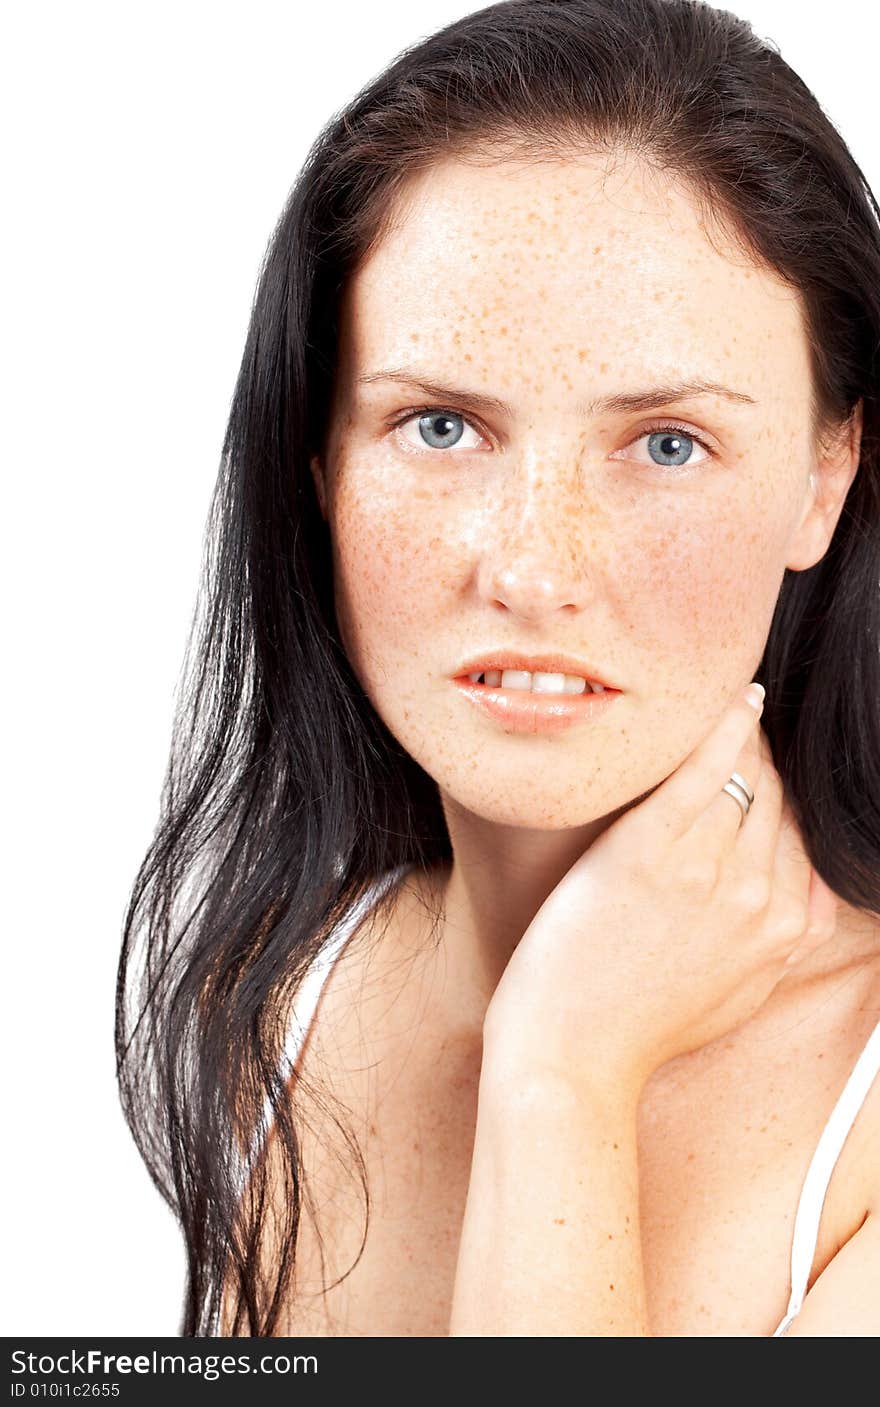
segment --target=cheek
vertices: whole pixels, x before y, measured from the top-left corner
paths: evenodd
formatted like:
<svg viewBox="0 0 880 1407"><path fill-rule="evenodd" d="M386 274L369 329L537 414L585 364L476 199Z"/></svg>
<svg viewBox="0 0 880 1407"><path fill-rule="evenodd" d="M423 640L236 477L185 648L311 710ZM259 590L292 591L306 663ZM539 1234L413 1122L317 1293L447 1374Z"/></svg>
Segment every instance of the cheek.
<svg viewBox="0 0 880 1407"><path fill-rule="evenodd" d="M654 499L651 512L619 511L612 541L584 534L570 560L592 580L585 610L595 609L611 627L624 627L642 661L677 665L690 675L701 661L717 662L718 655L761 654L782 580L789 523L778 506L741 495L718 503ZM463 601L472 586L483 533L474 533L474 522L483 520L480 512L465 515L442 495L411 486L403 500L382 475L342 478L333 511L334 573L337 615L343 642L354 666L367 674L390 656L397 661L431 652L430 621L438 621L457 597Z"/></svg>
<svg viewBox="0 0 880 1407"><path fill-rule="evenodd" d="M785 531L774 532L771 524L731 510L721 515L690 517L657 515L650 523L643 522L636 538L619 550L613 588L620 608L647 663L655 646L660 660L675 663L691 675L702 660L716 664L720 653L741 656L762 652L783 575Z"/></svg>
<svg viewBox="0 0 880 1407"><path fill-rule="evenodd" d="M411 656L430 639L429 624L454 575L446 540L439 537L430 494L410 493L404 502L378 477L360 476L357 484L351 479L342 478L333 508L332 531L336 612L342 641L352 664L364 680Z"/></svg>

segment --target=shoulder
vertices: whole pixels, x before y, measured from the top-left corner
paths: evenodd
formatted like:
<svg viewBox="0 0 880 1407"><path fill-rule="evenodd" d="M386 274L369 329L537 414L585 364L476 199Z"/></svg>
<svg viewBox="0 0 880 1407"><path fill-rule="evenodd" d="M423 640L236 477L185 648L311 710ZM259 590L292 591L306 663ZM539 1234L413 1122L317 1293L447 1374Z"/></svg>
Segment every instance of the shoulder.
<svg viewBox="0 0 880 1407"><path fill-rule="evenodd" d="M321 982L318 998L309 1016L298 1055L294 1088L301 1095L315 1083L332 1079L340 1094L350 1089L352 1078L359 1089L364 1056L372 1051L373 1042L381 1039L389 1001L400 999L425 952L424 942L413 939L413 930L420 892L411 874L404 873L389 883L383 878L361 906L355 922L343 919L344 932Z"/></svg>
<svg viewBox="0 0 880 1407"><path fill-rule="evenodd" d="M388 1126L395 1109L412 1106L408 1052L412 1052L425 992L422 978L424 945L413 940L412 919L418 896L408 876L403 876L379 903L372 904L347 935L325 979L298 1056L290 1087L290 1110L299 1146L300 1206L294 1277L280 1331L286 1335L347 1336L352 1333L358 1292L357 1276L352 1273L362 1254L378 1188L387 1173ZM276 1138L271 1136L267 1152L268 1177L277 1197L285 1184Z"/></svg>
<svg viewBox="0 0 880 1407"><path fill-rule="evenodd" d="M837 1249L820 1273L813 1272L801 1311L787 1331L787 1337L877 1337L880 1333L880 1076L877 1057L872 1059L863 1067L864 1081L871 1081L852 1126L840 1162L851 1218L837 1239ZM880 1013L875 1007L875 1026L864 1049L872 1056L880 1043Z"/></svg>

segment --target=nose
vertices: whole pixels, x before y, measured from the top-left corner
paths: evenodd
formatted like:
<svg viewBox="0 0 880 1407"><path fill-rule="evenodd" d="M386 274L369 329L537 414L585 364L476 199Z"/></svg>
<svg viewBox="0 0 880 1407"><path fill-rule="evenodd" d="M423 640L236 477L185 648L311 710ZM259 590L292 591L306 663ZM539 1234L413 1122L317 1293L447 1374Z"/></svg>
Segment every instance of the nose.
<svg viewBox="0 0 880 1407"><path fill-rule="evenodd" d="M562 611L582 611L596 593L589 569L585 527L589 517L584 499L582 473L577 467L510 474L505 499L493 517L493 528L483 538L477 574L478 590L482 601L502 606L523 619L536 622Z"/></svg>

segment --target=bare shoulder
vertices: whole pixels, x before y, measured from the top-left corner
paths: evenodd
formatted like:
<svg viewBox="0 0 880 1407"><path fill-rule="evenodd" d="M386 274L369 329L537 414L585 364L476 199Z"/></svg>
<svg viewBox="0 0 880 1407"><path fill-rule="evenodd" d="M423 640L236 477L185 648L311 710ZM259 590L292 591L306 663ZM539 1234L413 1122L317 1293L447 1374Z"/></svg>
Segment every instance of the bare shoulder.
<svg viewBox="0 0 880 1407"><path fill-rule="evenodd" d="M406 873L378 904L371 906L349 934L325 981L299 1057L300 1082L307 1087L313 1077L320 1078L330 1074L344 1083L347 1075L354 1075L359 1089L364 1055L387 1025L389 1008L410 993L426 952L421 931L418 940L414 937L415 920L422 895L413 878Z"/></svg>
<svg viewBox="0 0 880 1407"><path fill-rule="evenodd" d="M289 1109L298 1147L296 1175L299 1195L299 1222L296 1236L294 1271L276 1331L280 1335L352 1336L347 1306L346 1275L362 1251L367 1208L365 1143L369 1145L379 1075L384 1072L395 987L407 990L405 958L410 949L400 941L401 922L414 901L407 875L376 904L371 905L354 924L331 963L301 1043L289 1085ZM266 1199L263 1221L261 1259L263 1280L273 1285L285 1238L289 1238L290 1172L274 1125L265 1143ZM231 1287L227 1282L220 1321L221 1334L231 1333Z"/></svg>
<svg viewBox="0 0 880 1407"><path fill-rule="evenodd" d="M868 963L865 989L854 1010L858 1057L867 1051L867 1064L860 1066L855 1089L861 1100L832 1176L821 1218L829 1222L834 1235L823 1263L813 1264L803 1308L788 1332L792 1336L876 1336L880 1322L878 1312L880 1285L880 1069L880 970L880 937L878 933L878 958Z"/></svg>
<svg viewBox="0 0 880 1407"><path fill-rule="evenodd" d="M381 1200L383 1183L394 1174L380 1148L398 1142L389 1127L396 1109L417 1096L407 1091L420 1050L419 1037L431 999L425 963L428 926L420 910L421 892L407 874L382 903L369 911L347 938L323 986L290 1086L291 1108L300 1146L301 1202L294 1278L279 1332L287 1335L358 1336L364 1333L360 1287L368 1227ZM278 1151L270 1147L270 1182L281 1184Z"/></svg>

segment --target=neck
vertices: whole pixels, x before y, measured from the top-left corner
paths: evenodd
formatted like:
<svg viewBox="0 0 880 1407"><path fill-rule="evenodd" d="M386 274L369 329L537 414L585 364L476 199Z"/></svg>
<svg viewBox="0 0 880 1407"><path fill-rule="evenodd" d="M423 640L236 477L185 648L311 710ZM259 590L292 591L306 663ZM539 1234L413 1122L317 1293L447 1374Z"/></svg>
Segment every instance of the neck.
<svg viewBox="0 0 880 1407"><path fill-rule="evenodd" d="M437 891L443 906L443 977L466 1019L481 1023L485 1010L516 947L538 910L574 863L622 812L616 812L584 827L561 830L538 830L490 822L458 808L447 800L444 807L455 859L440 875Z"/></svg>
<svg viewBox="0 0 880 1407"><path fill-rule="evenodd" d="M438 949L452 1019L462 1027L480 1031L485 1012L512 953L539 909L570 868L622 811L584 827L564 830L537 830L491 823L447 804L446 813L455 859L432 877L431 906L442 905L442 936ZM833 981L877 962L880 951L880 920L839 901L837 928L831 939L784 975L771 1000L772 1007L785 1006L824 979Z"/></svg>

